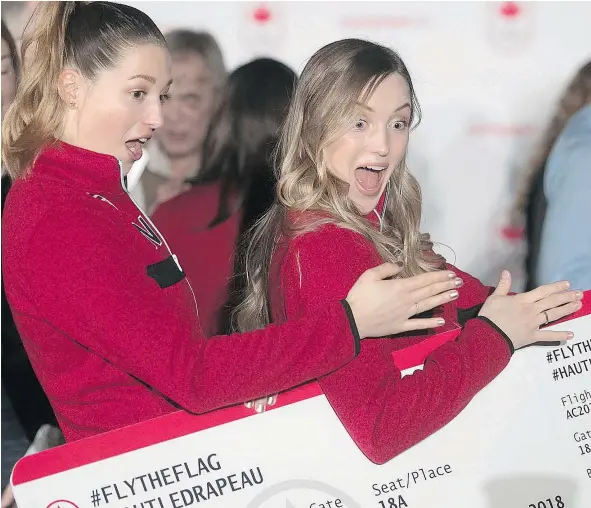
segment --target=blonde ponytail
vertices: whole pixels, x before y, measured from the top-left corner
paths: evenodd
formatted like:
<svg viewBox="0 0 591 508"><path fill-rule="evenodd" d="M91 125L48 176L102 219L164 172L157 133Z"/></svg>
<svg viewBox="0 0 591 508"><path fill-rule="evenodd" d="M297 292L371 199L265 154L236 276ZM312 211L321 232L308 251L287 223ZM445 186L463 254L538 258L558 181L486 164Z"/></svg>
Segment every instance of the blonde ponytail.
<svg viewBox="0 0 591 508"><path fill-rule="evenodd" d="M25 28L22 44L22 71L15 99L7 112L2 125L2 157L4 165L13 179L22 178L34 162L42 147L59 135L65 106L58 93L58 79L65 62L65 41L67 24L77 2L40 2L33 13Z"/></svg>

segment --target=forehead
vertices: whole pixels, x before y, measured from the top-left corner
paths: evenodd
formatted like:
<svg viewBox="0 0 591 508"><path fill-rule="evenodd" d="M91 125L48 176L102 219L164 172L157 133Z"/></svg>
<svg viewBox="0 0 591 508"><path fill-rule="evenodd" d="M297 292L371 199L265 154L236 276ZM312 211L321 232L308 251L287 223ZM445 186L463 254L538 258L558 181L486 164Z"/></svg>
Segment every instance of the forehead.
<svg viewBox="0 0 591 508"><path fill-rule="evenodd" d="M382 80L379 85L373 88L373 92L365 101L365 105L375 110L384 107L388 108L401 106L406 102L410 102L410 90L407 82L399 73L389 75ZM360 97L363 97L363 92Z"/></svg>
<svg viewBox="0 0 591 508"><path fill-rule="evenodd" d="M172 69L173 81L175 88L197 88L204 85L213 83L214 79L213 74L207 66L204 58L196 53L178 53L172 55Z"/></svg>
<svg viewBox="0 0 591 508"><path fill-rule="evenodd" d="M171 72L170 55L166 49L155 44L143 44L130 47L123 50L117 63L114 68L109 71L112 77L119 79L128 79L132 76L139 75L147 75L156 78L157 84L160 85L166 84L171 78Z"/></svg>

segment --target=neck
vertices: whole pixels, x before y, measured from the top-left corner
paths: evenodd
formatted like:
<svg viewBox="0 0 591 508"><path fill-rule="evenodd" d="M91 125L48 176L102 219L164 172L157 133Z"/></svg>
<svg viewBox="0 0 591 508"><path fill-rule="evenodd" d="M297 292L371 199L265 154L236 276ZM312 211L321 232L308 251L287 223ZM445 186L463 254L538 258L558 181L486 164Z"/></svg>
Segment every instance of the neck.
<svg viewBox="0 0 591 508"><path fill-rule="evenodd" d="M170 169L173 179L185 179L194 176L200 169L201 153L194 153L181 157L177 157L169 159L170 165Z"/></svg>

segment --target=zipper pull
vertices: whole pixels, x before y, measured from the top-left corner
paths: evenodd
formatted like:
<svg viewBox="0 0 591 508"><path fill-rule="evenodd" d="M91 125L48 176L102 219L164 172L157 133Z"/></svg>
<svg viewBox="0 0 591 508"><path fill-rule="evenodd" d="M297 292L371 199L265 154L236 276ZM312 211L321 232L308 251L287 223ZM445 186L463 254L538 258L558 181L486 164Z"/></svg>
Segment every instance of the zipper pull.
<svg viewBox="0 0 591 508"><path fill-rule="evenodd" d="M177 257L175 254L172 254L172 256L179 270L182 272L183 270Z"/></svg>

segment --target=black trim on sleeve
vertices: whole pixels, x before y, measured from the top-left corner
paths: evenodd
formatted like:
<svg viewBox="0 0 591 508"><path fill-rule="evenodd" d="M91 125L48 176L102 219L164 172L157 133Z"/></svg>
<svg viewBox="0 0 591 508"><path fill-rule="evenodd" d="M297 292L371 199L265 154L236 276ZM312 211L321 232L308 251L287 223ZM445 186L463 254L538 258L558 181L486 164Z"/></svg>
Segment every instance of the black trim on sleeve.
<svg viewBox="0 0 591 508"><path fill-rule="evenodd" d="M134 375L124 371L120 370L137 382L145 387L149 390L159 395L163 398L171 405L176 409L185 411L191 414L199 414L190 411L177 403L169 397L160 392L150 385ZM71 340L83 349L91 354L93 354L102 359L103 361L117 369L121 370L109 360L100 354L97 353L85 345L76 340L72 338Z"/></svg>
<svg viewBox="0 0 591 508"><path fill-rule="evenodd" d="M350 306L346 300L341 300L341 304L342 304L344 308L354 337L355 343L355 358L359 355L361 348L361 340L354 316L350 307Z"/></svg>
<svg viewBox="0 0 591 508"><path fill-rule="evenodd" d="M465 309L459 308L457 310L457 318L459 326L464 326L468 320L477 317L483 305L484 304L479 304Z"/></svg>
<svg viewBox="0 0 591 508"><path fill-rule="evenodd" d="M511 356L514 354L515 350L514 346L510 338L493 322L488 318L484 316L477 316L473 319L479 319L487 323L494 329L504 338L508 345L510 349L510 352Z"/></svg>

